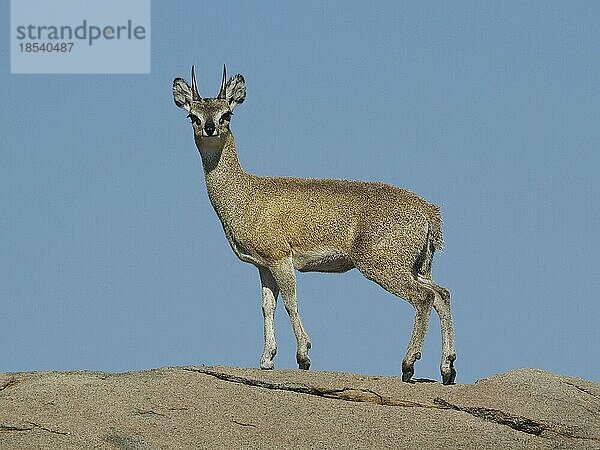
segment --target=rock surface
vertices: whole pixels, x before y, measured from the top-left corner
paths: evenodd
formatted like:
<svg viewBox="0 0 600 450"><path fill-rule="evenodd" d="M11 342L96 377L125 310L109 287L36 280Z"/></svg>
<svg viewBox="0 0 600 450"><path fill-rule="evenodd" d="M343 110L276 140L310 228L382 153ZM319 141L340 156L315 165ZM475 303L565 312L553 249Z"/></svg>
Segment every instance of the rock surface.
<svg viewBox="0 0 600 450"><path fill-rule="evenodd" d="M397 377L376 377L345 373L290 370L276 371L201 366L112 374L96 372L47 372L0 374L0 449L51 448L157 449L164 448L315 448L412 448L435 449L486 448L519 449L600 449L600 384L534 369L521 369L481 380L471 385L444 386L436 382L403 383Z"/></svg>

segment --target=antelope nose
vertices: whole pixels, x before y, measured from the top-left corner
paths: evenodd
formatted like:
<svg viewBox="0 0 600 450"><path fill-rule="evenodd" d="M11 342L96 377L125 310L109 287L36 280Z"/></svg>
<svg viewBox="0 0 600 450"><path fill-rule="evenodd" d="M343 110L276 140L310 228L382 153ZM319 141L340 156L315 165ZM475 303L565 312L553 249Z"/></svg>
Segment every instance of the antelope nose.
<svg viewBox="0 0 600 450"><path fill-rule="evenodd" d="M211 121L206 123L204 128L205 132L208 136L212 136L215 130L215 126L213 122Z"/></svg>

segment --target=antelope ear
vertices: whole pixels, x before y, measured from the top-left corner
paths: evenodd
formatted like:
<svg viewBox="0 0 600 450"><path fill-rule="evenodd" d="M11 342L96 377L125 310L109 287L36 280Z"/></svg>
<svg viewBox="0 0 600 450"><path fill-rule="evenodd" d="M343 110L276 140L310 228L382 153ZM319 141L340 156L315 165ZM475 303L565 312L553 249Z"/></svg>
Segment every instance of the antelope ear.
<svg viewBox="0 0 600 450"><path fill-rule="evenodd" d="M237 74L228 80L225 89L225 97L228 102L230 106L231 110L235 109L238 105L244 102L246 95L246 90L244 77L240 74Z"/></svg>
<svg viewBox="0 0 600 450"><path fill-rule="evenodd" d="M191 107L192 97L192 92L190 87L184 79L180 78L176 78L173 82L173 97L175 104L179 107L184 109L189 112Z"/></svg>

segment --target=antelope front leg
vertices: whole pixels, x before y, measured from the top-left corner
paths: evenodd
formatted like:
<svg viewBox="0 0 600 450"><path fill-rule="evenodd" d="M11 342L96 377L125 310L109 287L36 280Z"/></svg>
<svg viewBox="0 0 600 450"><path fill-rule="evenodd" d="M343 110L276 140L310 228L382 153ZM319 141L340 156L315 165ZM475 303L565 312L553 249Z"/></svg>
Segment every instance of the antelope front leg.
<svg viewBox="0 0 600 450"><path fill-rule="evenodd" d="M295 271L291 257L278 263L270 268L274 279L280 289L286 310L290 318L291 323L297 342L297 352L296 356L299 369L309 370L311 362L307 352L311 347L311 342L303 326L297 305Z"/></svg>
<svg viewBox="0 0 600 450"><path fill-rule="evenodd" d="M274 325L276 305L279 289L270 271L265 267L259 267L259 271L262 287L262 309L264 320L264 349L260 361L260 368L266 370L273 369L274 364L273 360L276 354L277 348Z"/></svg>

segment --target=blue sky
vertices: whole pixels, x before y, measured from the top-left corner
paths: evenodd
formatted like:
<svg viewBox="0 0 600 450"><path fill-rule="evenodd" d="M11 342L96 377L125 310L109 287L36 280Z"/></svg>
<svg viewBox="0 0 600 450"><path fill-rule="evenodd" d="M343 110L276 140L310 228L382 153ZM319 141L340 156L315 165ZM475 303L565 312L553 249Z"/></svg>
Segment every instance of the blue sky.
<svg viewBox="0 0 600 450"><path fill-rule="evenodd" d="M95 369L117 371L172 365L213 364L257 367L263 344L259 275L254 267L236 260L206 195L201 164L187 118L172 102L171 85L174 76L189 78L190 65L195 64L201 93L217 95L222 65L246 77L248 96L231 121L243 167L254 174L379 180L410 189L442 207L446 247L434 260L433 277L452 292L456 334L458 382L467 382L514 368L534 367L600 381L600 275L598 267L600 106L599 4L595 2L375 2L306 2L283 7L280 2L152 2L152 74L132 75L10 75L8 2L3 2L0 26L4 31L0 78L2 104L0 168L0 371ZM300 312L313 343L312 368L397 376L412 327L413 308L352 271L343 275L301 274L298 278ZM434 313L421 361L414 376L439 379L440 325ZM278 368L295 368L295 341L281 301L277 310Z"/></svg>

